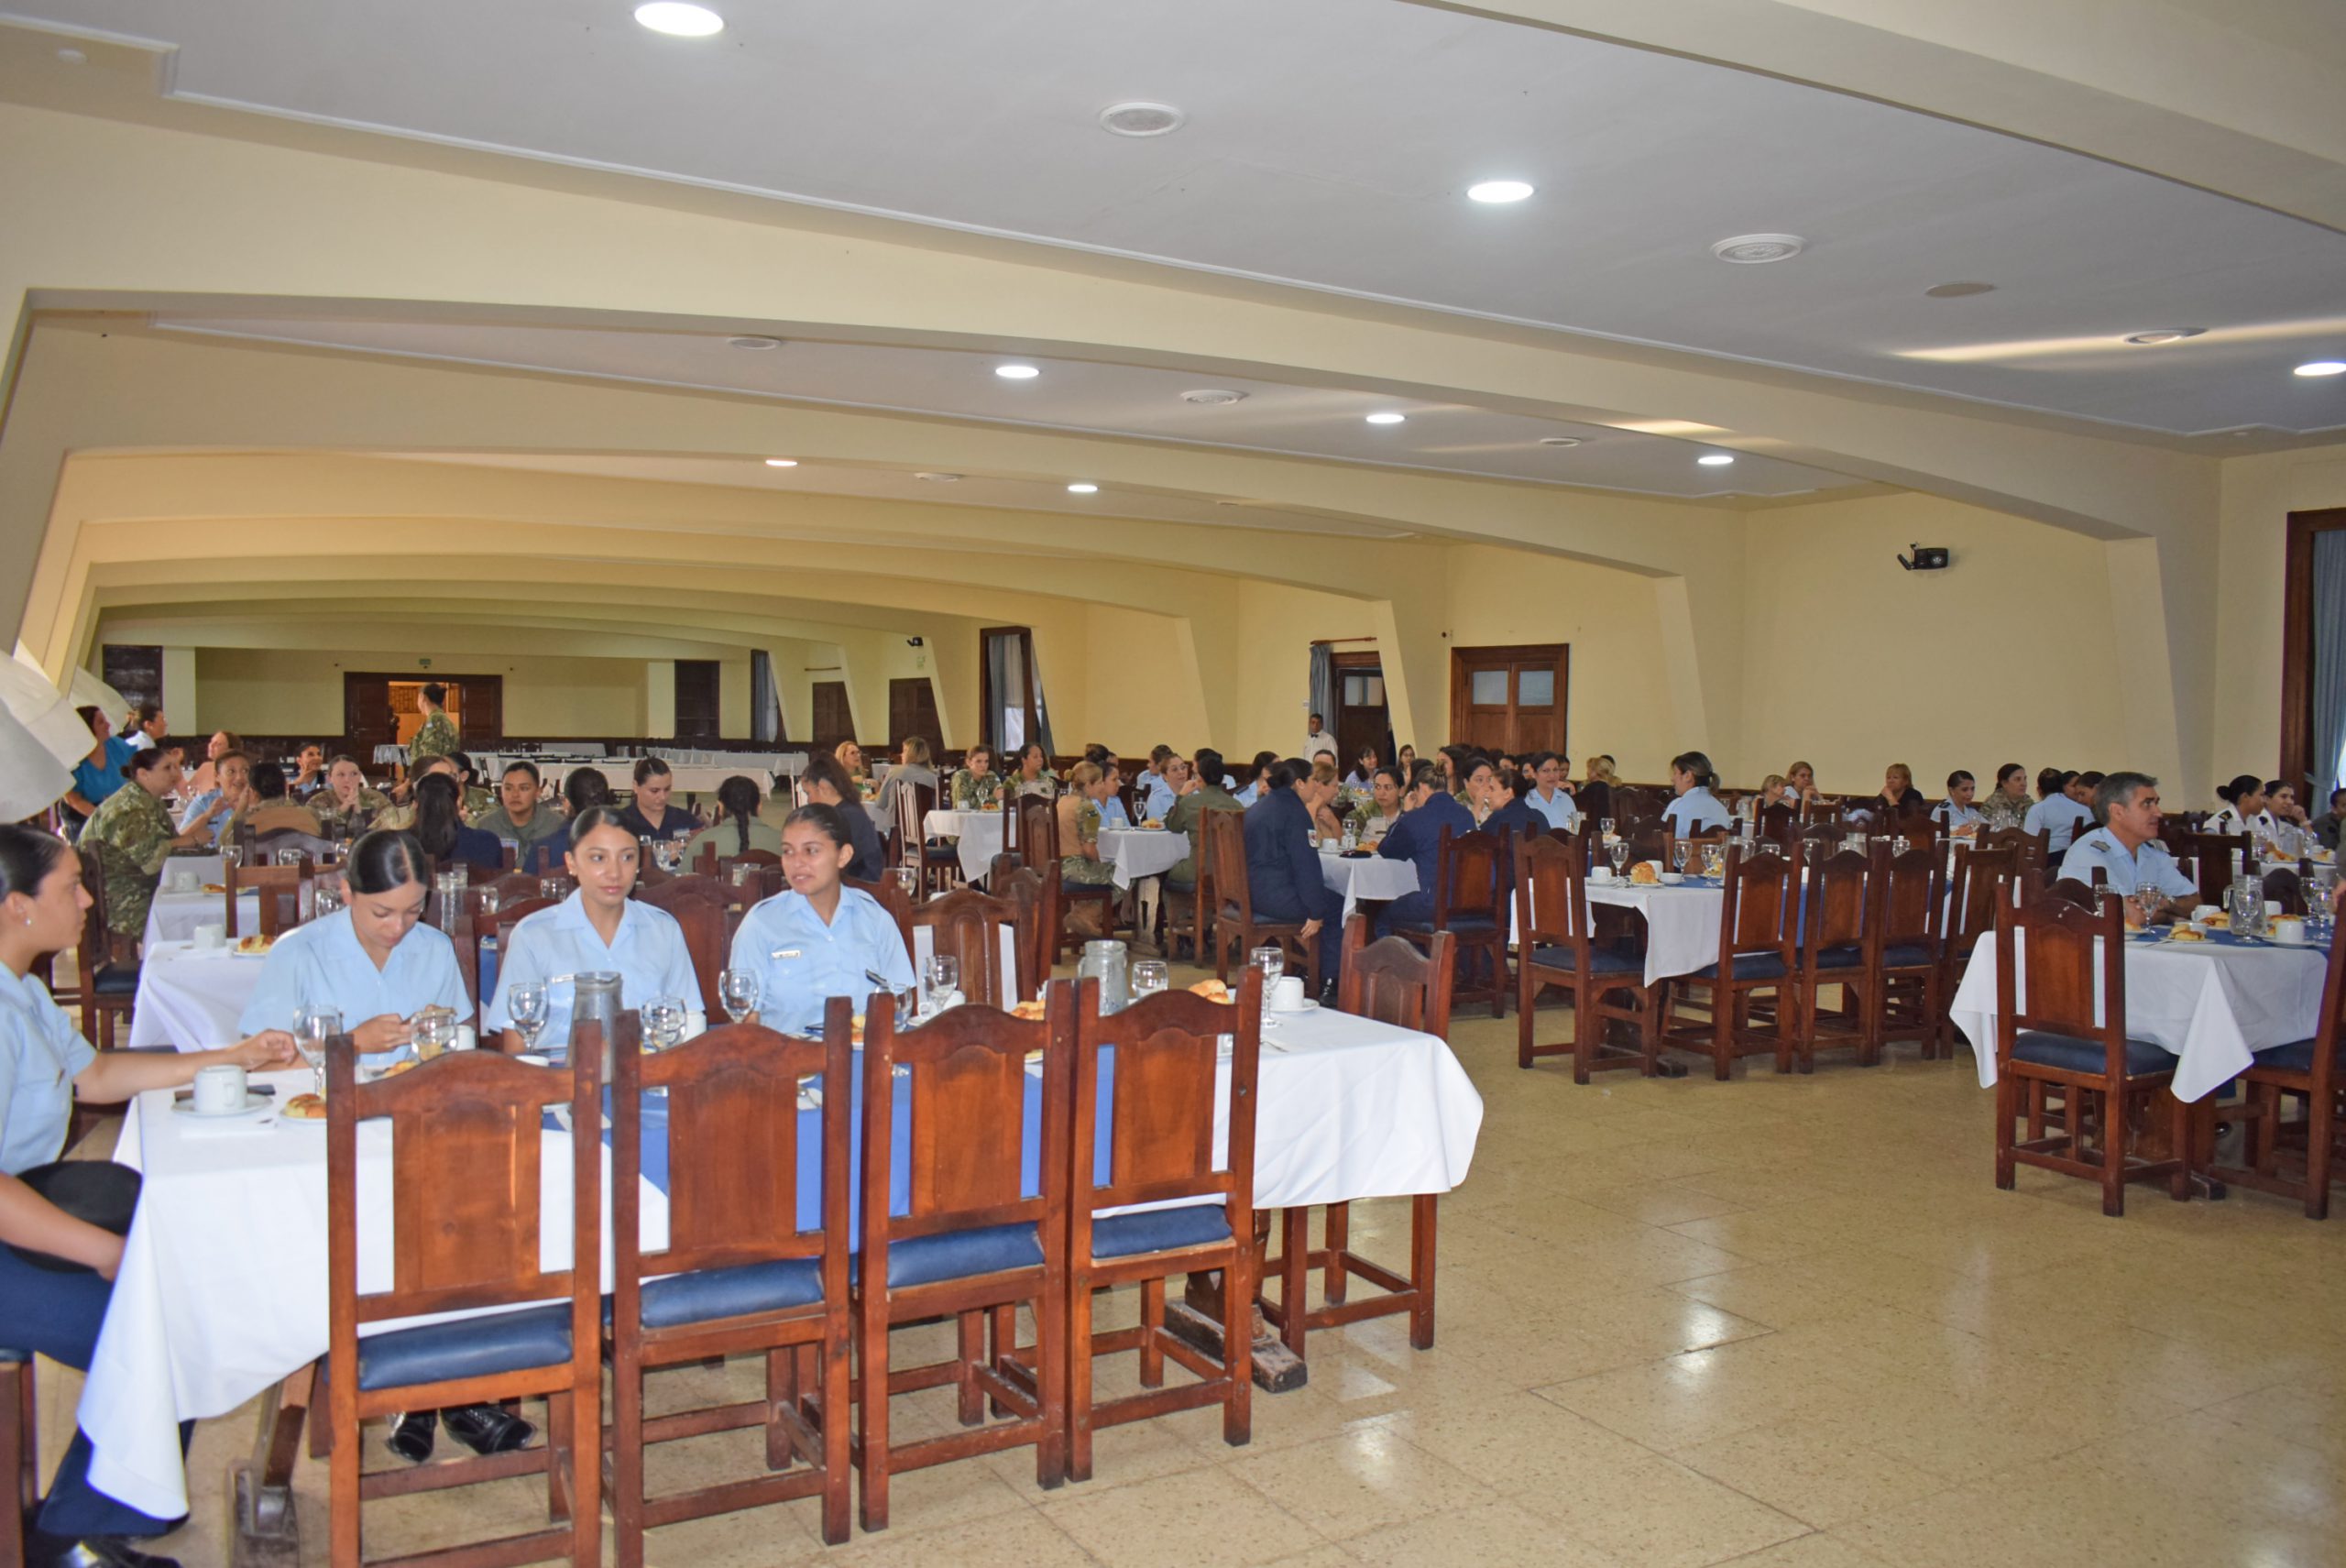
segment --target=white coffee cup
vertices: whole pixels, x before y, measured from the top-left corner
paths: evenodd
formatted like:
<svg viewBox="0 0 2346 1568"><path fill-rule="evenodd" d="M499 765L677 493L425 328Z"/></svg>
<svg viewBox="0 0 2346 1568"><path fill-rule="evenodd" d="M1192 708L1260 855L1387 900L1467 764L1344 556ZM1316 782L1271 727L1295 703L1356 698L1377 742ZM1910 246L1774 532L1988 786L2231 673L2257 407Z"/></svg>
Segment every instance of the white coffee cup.
<svg viewBox="0 0 2346 1568"><path fill-rule="evenodd" d="M2301 918L2278 917L2268 921L2266 933L2270 939L2278 944L2288 945L2303 945L2308 941L2305 923Z"/></svg>
<svg viewBox="0 0 2346 1568"><path fill-rule="evenodd" d="M225 946L225 926L217 921L196 925L192 932L192 940L195 948L206 950L218 949Z"/></svg>
<svg viewBox="0 0 2346 1568"><path fill-rule="evenodd" d="M195 871L188 866L172 869L170 876L170 890L179 893L189 893L196 891L200 885Z"/></svg>
<svg viewBox="0 0 2346 1568"><path fill-rule="evenodd" d="M1298 976L1283 976L1273 986L1266 1003L1270 1011L1277 1012L1294 1012L1302 1010L1305 1002L1303 980Z"/></svg>
<svg viewBox="0 0 2346 1568"><path fill-rule="evenodd" d="M232 1064L213 1064L198 1069L192 1080L192 1102L195 1113L205 1115L231 1114L245 1110L247 1102L247 1072L243 1067Z"/></svg>
<svg viewBox="0 0 2346 1568"><path fill-rule="evenodd" d="M461 1024L455 1026L454 1037L447 1048L455 1051L469 1051L477 1048L477 1032L473 1025Z"/></svg>
<svg viewBox="0 0 2346 1568"><path fill-rule="evenodd" d="M686 1011L685 1025L680 1035L680 1042L695 1038L707 1032L708 1027L707 1015L705 1011L694 1009Z"/></svg>

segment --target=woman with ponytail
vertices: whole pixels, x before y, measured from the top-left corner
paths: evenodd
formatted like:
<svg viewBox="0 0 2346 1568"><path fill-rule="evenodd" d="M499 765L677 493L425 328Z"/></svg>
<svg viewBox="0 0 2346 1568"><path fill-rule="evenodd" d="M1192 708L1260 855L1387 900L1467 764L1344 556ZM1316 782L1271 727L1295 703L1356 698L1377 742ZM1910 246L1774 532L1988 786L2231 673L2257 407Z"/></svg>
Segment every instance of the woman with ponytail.
<svg viewBox="0 0 2346 1568"><path fill-rule="evenodd" d="M1671 766L1675 799L1664 809L1663 817L1674 835L1684 839L1704 832L1724 829L1730 826L1730 816L1712 793L1719 781L1705 753L1689 751L1673 758Z"/></svg>
<svg viewBox="0 0 2346 1568"><path fill-rule="evenodd" d="M685 859L688 866L699 859L705 846L712 846L718 859L735 859L753 850L780 854L782 836L758 817L764 795L755 781L743 775L730 775L722 782L717 793L720 814L715 822L695 833L687 843Z"/></svg>

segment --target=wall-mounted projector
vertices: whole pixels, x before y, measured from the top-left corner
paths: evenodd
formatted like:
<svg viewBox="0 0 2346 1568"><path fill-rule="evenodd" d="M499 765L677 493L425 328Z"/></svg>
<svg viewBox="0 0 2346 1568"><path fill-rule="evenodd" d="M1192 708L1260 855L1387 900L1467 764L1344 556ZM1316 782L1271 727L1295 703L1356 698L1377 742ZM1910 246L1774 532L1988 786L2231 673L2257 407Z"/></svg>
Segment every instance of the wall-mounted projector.
<svg viewBox="0 0 2346 1568"><path fill-rule="evenodd" d="M1923 547L1918 544L1910 544L1911 557L1903 555L1896 557L1900 565L1907 571L1927 571L1946 569L1950 564L1950 552L1945 547Z"/></svg>

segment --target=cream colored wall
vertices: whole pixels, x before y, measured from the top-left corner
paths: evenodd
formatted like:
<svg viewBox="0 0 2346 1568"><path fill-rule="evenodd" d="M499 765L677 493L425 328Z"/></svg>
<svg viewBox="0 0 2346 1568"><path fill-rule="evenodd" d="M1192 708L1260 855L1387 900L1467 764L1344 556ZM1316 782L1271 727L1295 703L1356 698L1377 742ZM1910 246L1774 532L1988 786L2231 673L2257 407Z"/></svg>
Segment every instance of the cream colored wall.
<svg viewBox="0 0 2346 1568"><path fill-rule="evenodd" d="M2223 464L2220 531L2220 634L2217 648L2211 779L2222 779L2244 772L2269 773L2278 768L2286 522L2289 512L2346 507L2346 444L2273 455L2230 459Z"/></svg>
<svg viewBox="0 0 2346 1568"><path fill-rule="evenodd" d="M1271 583L1246 581L1238 585L1234 605L1238 677L1233 703L1237 722L1220 741L1226 757L1246 757L1266 748L1288 756L1299 749L1310 711L1310 648L1313 641L1376 636L1378 625L1368 606L1356 599ZM1431 592L1439 588L1439 576L1426 585Z"/></svg>
<svg viewBox="0 0 2346 1568"><path fill-rule="evenodd" d="M503 722L507 735L538 737L641 733L645 719L645 662L639 660L527 656L489 659L425 651L432 665L420 675L497 674L504 677ZM340 734L345 724L343 678L345 668L380 671L408 667L375 658L349 663L276 649L197 649L195 661L201 706L193 723L174 719L186 729L225 728L268 734Z"/></svg>
<svg viewBox="0 0 2346 1568"><path fill-rule="evenodd" d="M1965 767L1987 781L2003 762L2107 770L2135 766L2115 689L2120 643L2111 613L2110 545L2017 518L1926 497L1899 496L1755 511L1748 520L1745 684L1740 745L1719 763L1729 783L1750 784L1800 758L1814 763L1820 786L1831 792L1878 788L1887 762L1907 762L1925 794L1938 794L1949 771ZM1953 563L1946 572L1906 573L1892 559L1915 542L1951 548Z"/></svg>

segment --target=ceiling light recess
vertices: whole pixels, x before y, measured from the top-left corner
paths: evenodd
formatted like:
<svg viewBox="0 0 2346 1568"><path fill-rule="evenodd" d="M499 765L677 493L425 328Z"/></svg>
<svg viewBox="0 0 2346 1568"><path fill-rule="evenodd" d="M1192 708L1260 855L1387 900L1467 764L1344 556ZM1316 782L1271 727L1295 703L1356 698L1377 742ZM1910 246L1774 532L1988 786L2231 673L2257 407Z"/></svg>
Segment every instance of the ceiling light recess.
<svg viewBox="0 0 2346 1568"><path fill-rule="evenodd" d="M1228 406L1243 400L1248 396L1245 392L1230 389L1199 389L1182 392L1179 397L1186 402L1201 406Z"/></svg>
<svg viewBox="0 0 2346 1568"><path fill-rule="evenodd" d="M786 458L774 458L771 457L763 460L765 466L776 468L791 468L798 466L798 460Z"/></svg>
<svg viewBox="0 0 2346 1568"><path fill-rule="evenodd" d="M916 471L914 477L917 479L927 482L944 484L958 482L964 477L958 473L937 471Z"/></svg>
<svg viewBox="0 0 2346 1568"><path fill-rule="evenodd" d="M1553 448L1571 448L1583 444L1583 438L1564 436L1549 436L1539 438L1539 444Z"/></svg>
<svg viewBox="0 0 2346 1568"><path fill-rule="evenodd" d="M1018 363L1000 365L994 367L994 374L999 378L1011 380L1025 380L1036 378L1040 375L1039 368L1032 365Z"/></svg>
<svg viewBox="0 0 2346 1568"><path fill-rule="evenodd" d="M1698 465L1707 466L1723 466L1732 465L1736 460L1732 455L1718 453L1702 455L1696 460Z"/></svg>
<svg viewBox="0 0 2346 1568"><path fill-rule="evenodd" d="M1466 193L1471 200L1484 204L1507 204L1524 201L1535 193L1535 187L1527 181L1502 179L1480 181L1469 187Z"/></svg>
<svg viewBox="0 0 2346 1568"><path fill-rule="evenodd" d="M1406 422L1406 415L1400 412L1388 411L1370 413L1365 416L1365 422L1375 425L1397 425Z"/></svg>
<svg viewBox="0 0 2346 1568"><path fill-rule="evenodd" d="M1161 136L1178 129L1186 123L1186 114L1175 106L1155 102L1135 101L1113 104L1101 111L1098 119L1102 128L1113 134L1128 137L1142 138Z"/></svg>
<svg viewBox="0 0 2346 1568"><path fill-rule="evenodd" d="M1100 488L1097 484L1087 482L1074 482L1067 485L1068 493L1081 495L1088 495L1097 493Z"/></svg>
<svg viewBox="0 0 2346 1568"><path fill-rule="evenodd" d="M781 347L781 340L772 337L757 335L740 335L731 337L727 340L729 346L744 351L767 351Z"/></svg>
<svg viewBox="0 0 2346 1568"><path fill-rule="evenodd" d="M2203 334L2207 329L2193 327L2152 329L2128 334L2124 340L2127 344L2136 345L2159 345L2185 340Z"/></svg>
<svg viewBox="0 0 2346 1568"><path fill-rule="evenodd" d="M707 7L680 0L649 0L634 8L633 16L639 24L652 31L674 37L700 38L712 36L723 30L725 24L721 16Z"/></svg>
<svg viewBox="0 0 2346 1568"><path fill-rule="evenodd" d="M1979 281L1954 281L1933 286L1924 291L1926 297L1939 299L1969 297L1995 291L1996 285Z"/></svg>
<svg viewBox="0 0 2346 1568"><path fill-rule="evenodd" d="M1749 234L1723 239L1710 246L1711 253L1719 260L1740 265L1757 265L1786 260L1800 255L1804 248L1804 240L1800 236L1785 234Z"/></svg>
<svg viewBox="0 0 2346 1568"><path fill-rule="evenodd" d="M2346 361L2324 360L2301 364L2295 367L2294 374L2301 378L2320 378L2346 374Z"/></svg>

